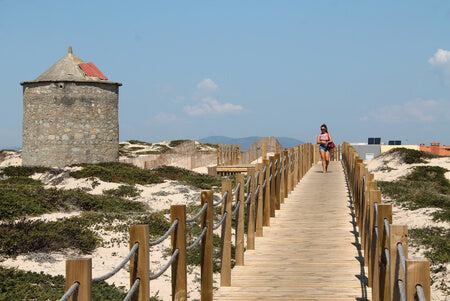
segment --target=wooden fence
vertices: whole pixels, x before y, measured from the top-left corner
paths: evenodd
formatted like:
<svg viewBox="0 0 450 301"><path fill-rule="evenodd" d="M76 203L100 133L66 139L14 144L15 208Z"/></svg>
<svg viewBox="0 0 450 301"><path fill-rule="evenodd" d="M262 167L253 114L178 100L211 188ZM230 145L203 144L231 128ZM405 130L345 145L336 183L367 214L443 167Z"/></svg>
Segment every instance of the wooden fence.
<svg viewBox="0 0 450 301"><path fill-rule="evenodd" d="M232 165L237 165L241 163L241 147L240 145L228 144L218 144L217 155L217 166Z"/></svg>
<svg viewBox="0 0 450 301"><path fill-rule="evenodd" d="M149 240L149 225L133 225L130 229L130 254L115 270L107 275L92 279L92 260L88 258L66 261L66 293L61 300L92 300L92 284L97 281L104 280L111 276L123 266L125 262L130 262L130 290L125 300L149 300L151 280L158 278L167 268L171 266L172 278L172 300L187 300L187 280L186 255L192 248L201 242L201 301L213 300L213 231L221 227L221 259L220 286L231 286L232 244L232 221L235 220L235 265L244 265L244 249L255 249L255 236L263 236L264 226L270 226L270 217L275 217L275 210L280 209L280 205L313 164L314 156L313 146L309 143L300 145L276 154L256 165L256 170L249 170L246 181L244 181L244 175L236 175L236 185L234 190L230 181L222 182L222 199L214 204L212 191L201 191L201 204L202 208L194 217L186 218L186 205L172 205L170 211L172 224L168 232L161 238L153 242ZM156 274L150 275L150 265L149 256L152 247L158 244L170 234L171 244L172 256L168 263ZM193 244L187 247L186 234L186 224L200 220L202 233ZM218 223L214 225L214 211L215 206L221 206L221 215ZM245 242L245 227L247 231L247 238Z"/></svg>
<svg viewBox="0 0 450 301"><path fill-rule="evenodd" d="M364 251L364 262L368 269L368 283L372 290L372 301L385 300L430 300L430 269L428 260L416 260L408 259L408 228L404 225L393 224L392 205L383 203L381 199L381 192L378 188L373 174L369 174L368 169L354 148L349 143L342 143L342 158L347 174L355 209L356 220L361 242L361 247Z"/></svg>

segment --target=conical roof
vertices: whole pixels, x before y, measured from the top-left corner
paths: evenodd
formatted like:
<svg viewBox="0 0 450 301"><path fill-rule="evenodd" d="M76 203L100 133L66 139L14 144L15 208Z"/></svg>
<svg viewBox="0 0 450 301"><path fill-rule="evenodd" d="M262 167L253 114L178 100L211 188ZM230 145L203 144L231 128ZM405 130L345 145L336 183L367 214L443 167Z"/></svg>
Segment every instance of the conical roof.
<svg viewBox="0 0 450 301"><path fill-rule="evenodd" d="M72 47L69 46L68 53L33 81L21 82L22 85L27 83L50 82L70 81L81 82L99 82L120 85L122 84L109 81L106 76L97 69L93 63L86 63L72 53Z"/></svg>

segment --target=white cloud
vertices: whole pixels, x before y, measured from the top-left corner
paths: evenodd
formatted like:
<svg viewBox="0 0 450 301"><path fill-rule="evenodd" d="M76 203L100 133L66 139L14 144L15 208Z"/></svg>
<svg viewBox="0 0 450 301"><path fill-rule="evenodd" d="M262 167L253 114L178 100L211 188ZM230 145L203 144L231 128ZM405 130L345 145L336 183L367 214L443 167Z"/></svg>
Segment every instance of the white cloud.
<svg viewBox="0 0 450 301"><path fill-rule="evenodd" d="M437 49L439 50L434 54L434 56L429 59L428 62L433 68L433 69L437 71L440 77L444 80L445 84L450 85L450 51L445 50L441 49Z"/></svg>
<svg viewBox="0 0 450 301"><path fill-rule="evenodd" d="M192 105L188 105L184 106L184 110L188 115L195 116L205 115L226 114L231 114L239 112L243 110L242 106L229 103L221 103L213 96L219 87L212 79L206 78L197 84L195 94L193 98L198 102Z"/></svg>
<svg viewBox="0 0 450 301"><path fill-rule="evenodd" d="M197 85L197 92L201 94L209 94L213 93L217 91L219 86L212 80L210 78L206 78L199 83Z"/></svg>
<svg viewBox="0 0 450 301"><path fill-rule="evenodd" d="M223 114L236 113L243 110L243 107L239 105L236 105L229 103L220 104L217 100L210 97L205 97L198 103L194 105L188 105L184 107L185 112L190 115L196 116L200 115L215 114Z"/></svg>
<svg viewBox="0 0 450 301"><path fill-rule="evenodd" d="M437 121L439 119L450 120L450 101L436 100L427 100L417 99L401 104L396 104L384 106L373 112L371 112L367 115L360 118L361 121L374 120L397 123L400 122L419 122L424 123Z"/></svg>
<svg viewBox="0 0 450 301"><path fill-rule="evenodd" d="M173 122L177 120L177 118L175 114L168 114L161 112L160 113L153 117L153 121L157 122L158 123L169 123Z"/></svg>

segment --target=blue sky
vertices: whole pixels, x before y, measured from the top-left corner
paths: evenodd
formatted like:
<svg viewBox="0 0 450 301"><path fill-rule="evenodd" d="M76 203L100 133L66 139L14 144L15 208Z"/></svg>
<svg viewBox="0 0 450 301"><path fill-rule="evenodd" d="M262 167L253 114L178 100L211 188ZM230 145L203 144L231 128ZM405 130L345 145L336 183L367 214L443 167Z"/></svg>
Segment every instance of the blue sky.
<svg viewBox="0 0 450 301"><path fill-rule="evenodd" d="M285 136L313 142L322 123L326 122L335 141L367 142L367 137L381 137L382 141L399 140L409 144L428 143L435 141L450 145L450 1L162 1L24 1L0 0L0 60L2 67L0 74L0 148L21 146L22 94L21 81L33 80L66 54L69 44L75 54L86 62L92 61L110 80L124 83L120 89L119 104L120 140L138 139L152 142L177 139L196 139L212 135L223 135L232 137L259 136Z"/></svg>

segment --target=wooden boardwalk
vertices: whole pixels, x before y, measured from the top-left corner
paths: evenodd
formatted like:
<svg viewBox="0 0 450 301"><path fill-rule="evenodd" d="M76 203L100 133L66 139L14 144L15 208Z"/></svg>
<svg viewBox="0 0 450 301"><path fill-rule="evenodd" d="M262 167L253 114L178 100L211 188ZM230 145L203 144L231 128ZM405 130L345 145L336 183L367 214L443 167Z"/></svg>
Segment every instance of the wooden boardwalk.
<svg viewBox="0 0 450 301"><path fill-rule="evenodd" d="M256 237L255 250L246 250L245 255L245 265L235 267L232 271L232 287L219 287L214 293L214 300L367 300L371 293L365 284L367 274L362 265L362 254L359 247L351 203L341 162L330 162L329 173L323 175L321 164L314 165L292 192L271 221L271 227L264 227L264 237Z"/></svg>

